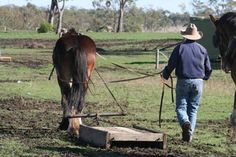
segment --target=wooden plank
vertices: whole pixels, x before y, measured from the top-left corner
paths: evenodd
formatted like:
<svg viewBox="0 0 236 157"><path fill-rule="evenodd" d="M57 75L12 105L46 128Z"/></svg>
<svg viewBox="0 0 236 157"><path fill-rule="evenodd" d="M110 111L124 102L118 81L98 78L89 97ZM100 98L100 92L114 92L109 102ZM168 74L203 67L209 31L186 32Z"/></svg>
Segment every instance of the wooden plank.
<svg viewBox="0 0 236 157"><path fill-rule="evenodd" d="M143 143L154 145L159 148L164 149L168 148L167 147L167 135L163 133L155 133L144 130L134 129L135 128L115 127L90 127L85 125L81 125L80 132L80 139L81 139L89 144L99 147L103 147L107 148L111 147L111 145L119 143L123 143L124 144L132 142L135 146L135 142L137 144Z"/></svg>
<svg viewBox="0 0 236 157"><path fill-rule="evenodd" d="M1 56L0 59L1 62L10 62L11 61L11 57L5 57Z"/></svg>
<svg viewBox="0 0 236 157"><path fill-rule="evenodd" d="M80 125L80 139L83 141L95 146L100 147L109 148L110 146L109 140L110 138L110 134L106 131L95 129L95 128L83 125Z"/></svg>
<svg viewBox="0 0 236 157"><path fill-rule="evenodd" d="M160 142L160 148L166 150L167 148L167 134L163 133L163 140L161 144Z"/></svg>

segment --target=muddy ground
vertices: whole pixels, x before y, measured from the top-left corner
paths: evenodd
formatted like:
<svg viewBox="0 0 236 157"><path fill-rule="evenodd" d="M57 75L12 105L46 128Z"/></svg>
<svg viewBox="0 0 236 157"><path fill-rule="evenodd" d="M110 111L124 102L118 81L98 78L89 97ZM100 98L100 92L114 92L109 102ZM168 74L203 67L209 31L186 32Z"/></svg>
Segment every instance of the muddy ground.
<svg viewBox="0 0 236 157"><path fill-rule="evenodd" d="M98 155L123 156L160 156L168 154L168 156L176 156L176 153L172 152L168 153L159 149L153 148L129 148L111 147L113 148L108 150L102 149L95 149L91 148L91 153L90 151L86 152L81 151L82 147L87 147L87 145L78 139L70 137L66 132L58 130L58 125L61 119L61 111L60 107L57 102L41 101L37 101L30 99L17 97L9 99L0 100L0 108L2 111L6 110L5 114L1 114L0 117L1 121L0 126L0 132L3 139L8 137L20 139L21 142L33 149L41 150L50 150L58 152L63 156L94 156ZM40 140L45 138L58 139L64 141L68 141L71 143L67 146L58 144L59 143L47 142ZM69 148L70 144L75 146L79 149L74 148L74 149ZM37 155L46 155L40 153L40 150Z"/></svg>
<svg viewBox="0 0 236 157"><path fill-rule="evenodd" d="M90 157L97 156L120 157L150 157L167 156L172 157L192 156L191 152L189 154L180 149L180 150L174 148L173 145L189 145L186 143L184 143L179 139L168 137L168 149L164 151L160 149L156 148L144 148L125 146L127 147L119 147L115 146L110 149L104 149L96 148L89 146L81 141L77 138L71 137L64 131L58 130L59 123L61 120L61 111L60 106L57 102L47 101L36 101L32 99L28 99L20 97L13 97L15 98L4 99L0 100L0 110L5 113L0 114L1 123L0 121L0 128L1 140L11 138L20 140L24 145L28 147L29 154L32 153L37 156L49 156L48 152L59 154L64 157L83 157L87 156ZM211 148L211 146L203 145L191 145L190 143L190 147L194 147L199 149L204 152L208 152ZM207 125L215 125L223 127L227 127L227 123L224 121L209 121ZM93 107L94 104L88 104L88 106ZM220 131L216 129L216 135ZM63 141L66 143L60 142L56 141ZM220 155L219 153L214 155ZM92 124L95 126L97 124Z"/></svg>

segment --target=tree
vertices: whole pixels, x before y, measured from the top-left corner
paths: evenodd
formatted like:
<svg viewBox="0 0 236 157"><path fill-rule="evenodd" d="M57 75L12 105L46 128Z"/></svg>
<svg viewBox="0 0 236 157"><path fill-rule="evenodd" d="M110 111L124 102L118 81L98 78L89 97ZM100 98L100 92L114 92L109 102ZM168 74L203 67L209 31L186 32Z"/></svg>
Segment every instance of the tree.
<svg viewBox="0 0 236 157"><path fill-rule="evenodd" d="M208 17L209 14L213 14L214 10L210 7L210 5L205 2L204 2L201 0L193 0L193 3L192 3L194 10L194 15L197 16L204 16Z"/></svg>
<svg viewBox="0 0 236 157"><path fill-rule="evenodd" d="M194 14L198 16L208 16L210 14L215 14L219 16L226 12L232 11L236 9L236 1L234 0L208 0L207 2L203 0L193 0L192 4L194 8Z"/></svg>
<svg viewBox="0 0 236 157"><path fill-rule="evenodd" d="M129 5L133 4L136 0L111 0L111 1L106 0L106 7L107 6L111 5L109 4L118 4L119 6L118 12L118 16L117 25L116 32L123 32L123 28L124 16L125 8L128 4ZM94 0L93 2L93 6L96 7L101 7L102 5L101 3L105 1L105 0ZM112 1L112 3L110 2Z"/></svg>
<svg viewBox="0 0 236 157"><path fill-rule="evenodd" d="M213 6L215 9L216 14L221 15L226 12L233 11L236 9L236 1L234 0L209 0L209 4Z"/></svg>
<svg viewBox="0 0 236 157"><path fill-rule="evenodd" d="M61 30L62 26L62 19L64 11L65 4L65 0L51 0L51 6L49 12L49 16L48 21L53 27L54 25L54 20L56 14L57 16L57 26L56 31L57 35ZM59 4L61 1L62 3L61 8Z"/></svg>
<svg viewBox="0 0 236 157"><path fill-rule="evenodd" d="M135 6L130 7L127 11L126 15L124 19L124 26L123 31L126 32L138 32L143 31L144 15L145 14L143 10L138 8L134 5Z"/></svg>

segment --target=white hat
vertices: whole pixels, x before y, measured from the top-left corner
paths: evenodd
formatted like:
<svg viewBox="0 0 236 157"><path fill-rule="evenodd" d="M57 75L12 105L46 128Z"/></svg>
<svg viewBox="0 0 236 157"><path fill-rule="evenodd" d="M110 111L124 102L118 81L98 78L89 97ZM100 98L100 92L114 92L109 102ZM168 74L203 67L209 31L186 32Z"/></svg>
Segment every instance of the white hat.
<svg viewBox="0 0 236 157"><path fill-rule="evenodd" d="M197 30L197 28L195 24L191 23L187 26L186 30L181 30L180 32L183 37L190 40L198 40L202 38L203 37L203 33Z"/></svg>

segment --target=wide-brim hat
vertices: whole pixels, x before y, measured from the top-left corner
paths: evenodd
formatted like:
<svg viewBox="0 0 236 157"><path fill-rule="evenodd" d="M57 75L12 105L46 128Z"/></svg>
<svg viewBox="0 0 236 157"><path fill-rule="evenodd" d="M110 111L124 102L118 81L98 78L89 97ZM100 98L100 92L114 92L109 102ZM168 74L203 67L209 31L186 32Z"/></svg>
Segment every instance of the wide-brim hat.
<svg viewBox="0 0 236 157"><path fill-rule="evenodd" d="M203 36L203 34L200 30L199 32L195 24L191 23L189 24L188 24L185 30L181 30L180 32L183 37L190 40L198 40L202 38Z"/></svg>

